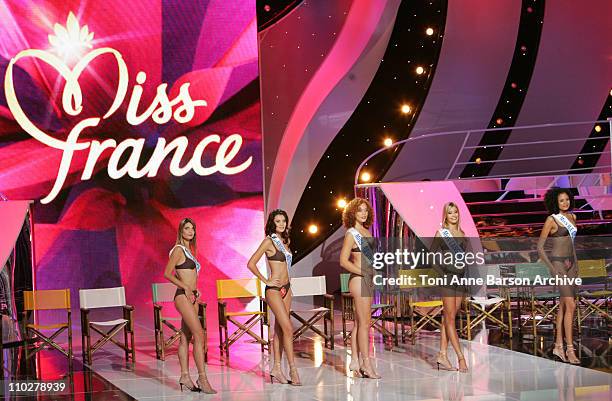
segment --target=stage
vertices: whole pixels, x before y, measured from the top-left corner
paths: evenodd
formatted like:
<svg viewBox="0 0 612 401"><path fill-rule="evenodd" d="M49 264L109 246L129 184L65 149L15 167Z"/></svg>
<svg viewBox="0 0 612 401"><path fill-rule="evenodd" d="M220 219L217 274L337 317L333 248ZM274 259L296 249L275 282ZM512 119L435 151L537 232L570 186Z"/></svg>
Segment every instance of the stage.
<svg viewBox="0 0 612 401"><path fill-rule="evenodd" d="M137 356L135 365L125 363L122 352L116 347L105 347L95 356L92 368L96 375L109 382L106 387L100 385L95 392L83 392L76 390L74 394L61 399L109 399L168 400L191 399L256 400L420 400L600 400L609 399L612 392L612 375L486 344L483 332L470 342L461 340L471 370L468 374L436 370L433 360L437 352L439 333L425 333L414 346L407 343L392 351L385 348L379 335L374 335L374 351L371 355L382 380L346 377L350 356L337 335L335 351L325 348L318 337L306 337L295 343L296 359L303 387L269 383L268 368L268 353L261 354L259 346L248 342L240 343L231 348L229 365L219 358L216 338L209 338L208 378L219 394L211 395L180 392L178 382L180 370L174 348L164 362L155 359L153 332L143 321L136 329ZM197 378L193 360L189 360L192 380ZM449 359L456 366L456 359L449 348ZM45 381L59 378L46 375ZM44 351L46 356L51 356L52 351ZM284 372L289 371L284 362ZM79 383L75 383L75 388L80 389Z"/></svg>

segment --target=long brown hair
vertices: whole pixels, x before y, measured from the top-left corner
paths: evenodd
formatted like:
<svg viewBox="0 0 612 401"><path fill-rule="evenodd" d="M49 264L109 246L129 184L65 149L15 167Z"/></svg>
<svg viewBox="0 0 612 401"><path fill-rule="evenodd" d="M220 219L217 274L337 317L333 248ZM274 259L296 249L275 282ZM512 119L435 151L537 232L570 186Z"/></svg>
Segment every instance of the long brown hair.
<svg viewBox="0 0 612 401"><path fill-rule="evenodd" d="M355 226L356 220L356 213L361 205L365 204L367 208L368 216L366 220L363 225L367 229L372 225L373 219L373 209L369 201L363 198L355 198L348 203L343 212L342 217L343 224L347 229Z"/></svg>
<svg viewBox="0 0 612 401"><path fill-rule="evenodd" d="M459 207L453 202L446 202L443 207L442 226L443 228L448 229L447 215L448 213L449 208L453 207L456 208L458 216L457 225L458 230L463 234L465 235L465 234L461 227L460 223L460 219L461 215L460 214Z"/></svg>
<svg viewBox="0 0 612 401"><path fill-rule="evenodd" d="M194 236L190 242L189 240L189 249L195 258L197 251L197 234L196 225L194 221L190 218L184 218L179 224L178 228L177 239L175 245L183 245L182 238L182 231L185 225L189 223L193 225L194 231Z"/></svg>

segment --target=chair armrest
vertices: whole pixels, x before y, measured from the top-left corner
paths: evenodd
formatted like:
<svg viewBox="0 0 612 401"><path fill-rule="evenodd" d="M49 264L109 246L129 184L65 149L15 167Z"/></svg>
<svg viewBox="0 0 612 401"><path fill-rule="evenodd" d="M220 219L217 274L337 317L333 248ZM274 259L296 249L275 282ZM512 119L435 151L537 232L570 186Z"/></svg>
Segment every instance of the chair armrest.
<svg viewBox="0 0 612 401"><path fill-rule="evenodd" d="M332 295L328 294L324 294L323 297L327 299L329 299L333 301L336 298Z"/></svg>
<svg viewBox="0 0 612 401"><path fill-rule="evenodd" d="M132 311L134 310L134 306L130 305L125 305L124 304L123 309L128 311Z"/></svg>
<svg viewBox="0 0 612 401"><path fill-rule="evenodd" d="M218 317L219 325L224 327L227 326L227 320L225 315L227 307L227 303L224 301L220 301L219 299L218 304Z"/></svg>
<svg viewBox="0 0 612 401"><path fill-rule="evenodd" d="M81 323L82 333L86 335L89 335L89 311L91 310L84 308L80 308L81 314Z"/></svg>
<svg viewBox="0 0 612 401"><path fill-rule="evenodd" d="M154 303L153 305L154 309L160 310L161 311L163 307L164 306L158 303Z"/></svg>
<svg viewBox="0 0 612 401"><path fill-rule="evenodd" d="M197 301L198 305L202 305L205 309L207 305L207 303L199 299L197 299Z"/></svg>

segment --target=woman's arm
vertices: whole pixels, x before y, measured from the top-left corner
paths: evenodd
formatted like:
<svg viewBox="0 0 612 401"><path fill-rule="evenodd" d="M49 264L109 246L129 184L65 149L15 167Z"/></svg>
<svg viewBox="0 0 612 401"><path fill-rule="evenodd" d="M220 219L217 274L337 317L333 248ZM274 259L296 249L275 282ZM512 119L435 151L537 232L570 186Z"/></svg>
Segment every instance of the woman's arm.
<svg viewBox="0 0 612 401"><path fill-rule="evenodd" d="M538 241L537 246L538 254L540 258L551 270L553 270L553 266L548 258L544 249L545 242L550 234L552 229L555 224L552 216L548 216L546 220Z"/></svg>
<svg viewBox="0 0 612 401"><path fill-rule="evenodd" d="M261 273L257 267L257 263L261 258L266 251L271 245L273 246L272 240L266 237L262 242L258 248L253 254L247 263L248 269L266 285L280 286L280 280L276 280L268 281ZM278 283L274 282L274 284L272 281L278 281Z"/></svg>
<svg viewBox="0 0 612 401"><path fill-rule="evenodd" d="M340 254L340 263L341 267L351 273L358 275L363 275L367 272L362 271L361 267L350 261L351 250L355 242L353 237L348 231L345 235L343 245Z"/></svg>

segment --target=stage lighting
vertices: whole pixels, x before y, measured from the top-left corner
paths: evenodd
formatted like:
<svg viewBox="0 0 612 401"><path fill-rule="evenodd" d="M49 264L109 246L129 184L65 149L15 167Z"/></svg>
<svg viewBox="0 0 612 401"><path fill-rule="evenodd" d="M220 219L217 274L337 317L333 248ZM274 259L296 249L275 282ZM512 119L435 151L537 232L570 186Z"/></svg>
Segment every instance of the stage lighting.
<svg viewBox="0 0 612 401"><path fill-rule="evenodd" d="M424 68L420 66L416 68L416 72L419 76L420 75L424 73Z"/></svg>
<svg viewBox="0 0 612 401"><path fill-rule="evenodd" d="M411 112L411 107L409 105L405 104L401 106L401 112L405 114L407 114Z"/></svg>
<svg viewBox="0 0 612 401"><path fill-rule="evenodd" d="M371 178L371 175L367 172L363 172L361 175L361 180L364 182L369 182Z"/></svg>
<svg viewBox="0 0 612 401"><path fill-rule="evenodd" d="M502 122L504 122L502 118L498 118L496 121L497 124L500 125L504 123Z"/></svg>
<svg viewBox="0 0 612 401"><path fill-rule="evenodd" d="M434 31L432 28L427 28L426 30L426 34L429 36L433 35Z"/></svg>
<svg viewBox="0 0 612 401"><path fill-rule="evenodd" d="M338 208L344 209L346 207L347 203L345 199L343 198L342 198L338 200L337 203Z"/></svg>
<svg viewBox="0 0 612 401"><path fill-rule="evenodd" d="M475 163L478 164L480 164L482 160L481 159L480 157L479 157L475 159Z"/></svg>
<svg viewBox="0 0 612 401"><path fill-rule="evenodd" d="M390 138L385 138L384 141L384 145L385 147L389 147L393 144L393 140Z"/></svg>
<svg viewBox="0 0 612 401"><path fill-rule="evenodd" d="M308 227L308 229L309 233L314 234L316 234L318 231L318 227L316 225L312 224Z"/></svg>
<svg viewBox="0 0 612 401"><path fill-rule="evenodd" d="M600 133L602 129L600 125L596 125L595 128L595 132L599 133L599 131Z"/></svg>

